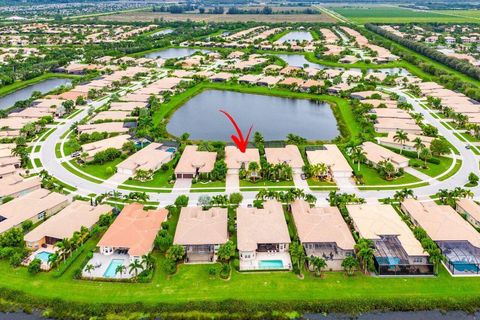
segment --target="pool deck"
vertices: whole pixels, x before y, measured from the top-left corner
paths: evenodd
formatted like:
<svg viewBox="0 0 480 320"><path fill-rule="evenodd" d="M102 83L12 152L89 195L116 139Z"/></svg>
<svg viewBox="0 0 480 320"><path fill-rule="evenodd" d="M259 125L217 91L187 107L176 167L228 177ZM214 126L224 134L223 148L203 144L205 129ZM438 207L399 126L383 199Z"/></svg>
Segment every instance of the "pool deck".
<svg viewBox="0 0 480 320"><path fill-rule="evenodd" d="M47 247L41 247L35 251L30 254L26 259L22 261L22 265L27 266L36 258L37 254L41 253L42 252L46 252L50 254L54 254L56 251L55 247L51 245L47 245ZM50 269L50 264L47 262L42 261L41 265L41 269L45 271L51 270Z"/></svg>
<svg viewBox="0 0 480 320"><path fill-rule="evenodd" d="M291 270L292 266L291 260L290 256L288 252L275 252L277 253L269 252L256 252L256 259L250 260L240 260L240 271L260 270L264 271L265 270ZM273 269L265 268L260 268L259 263L263 260L281 260L283 263L283 268L277 268Z"/></svg>
<svg viewBox="0 0 480 320"><path fill-rule="evenodd" d="M130 279L135 275L128 273L130 258L128 255L121 254L103 255L99 253L94 253L92 258L86 265L82 272L82 277L87 278L95 278L118 279ZM127 269L126 273L117 274L113 277L105 277L104 275L106 271L112 260L116 260L116 259L125 261L122 263ZM90 264L96 267L93 270L89 272L86 271L86 267Z"/></svg>

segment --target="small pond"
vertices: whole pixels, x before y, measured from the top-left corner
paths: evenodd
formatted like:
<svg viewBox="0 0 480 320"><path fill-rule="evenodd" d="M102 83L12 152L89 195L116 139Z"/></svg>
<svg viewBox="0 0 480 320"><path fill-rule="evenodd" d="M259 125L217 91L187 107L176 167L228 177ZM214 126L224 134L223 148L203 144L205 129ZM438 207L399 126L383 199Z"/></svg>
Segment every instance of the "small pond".
<svg viewBox="0 0 480 320"><path fill-rule="evenodd" d="M293 41L309 41L313 40L313 38L310 32L306 31L293 31L286 34L279 39L280 42Z"/></svg>
<svg viewBox="0 0 480 320"><path fill-rule="evenodd" d="M171 29L165 29L161 30L150 35L152 36L156 36L169 34L173 32L175 30Z"/></svg>
<svg viewBox="0 0 480 320"><path fill-rule="evenodd" d="M147 58L152 58L154 59L159 57L164 59L181 58L193 55L194 53L199 51L204 53L208 53L210 51L190 48L167 48L169 49L164 49L148 53L144 56Z"/></svg>
<svg viewBox="0 0 480 320"><path fill-rule="evenodd" d="M288 133L292 133L311 140L331 140L339 135L336 120L331 109L328 104L304 99L293 99L262 95L216 90L207 90L189 100L175 112L167 125L167 131L176 136L188 132L192 140L211 140L230 141L230 136L236 133L228 119L218 109L224 110L231 114L246 136L249 127L253 125L252 132L257 131L261 132L266 140L284 140Z"/></svg>
<svg viewBox="0 0 480 320"><path fill-rule="evenodd" d="M46 80L45 80L18 90L12 93L6 95L0 98L0 109L2 110L7 109L13 106L16 102L29 99L34 91L39 91L42 93L46 93L63 85L67 85L71 84L71 80L64 78L51 78Z"/></svg>

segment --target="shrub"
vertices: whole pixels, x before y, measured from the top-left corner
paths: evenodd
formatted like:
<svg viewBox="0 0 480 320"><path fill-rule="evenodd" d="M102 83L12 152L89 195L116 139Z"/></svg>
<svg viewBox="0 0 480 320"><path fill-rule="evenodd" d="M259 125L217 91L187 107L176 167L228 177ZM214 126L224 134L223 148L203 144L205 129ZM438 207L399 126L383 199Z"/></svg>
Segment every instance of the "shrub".
<svg viewBox="0 0 480 320"><path fill-rule="evenodd" d="M229 264L222 264L222 266L220 272L220 277L223 279L227 279L229 277L231 268Z"/></svg>
<svg viewBox="0 0 480 320"><path fill-rule="evenodd" d="M217 274L217 267L214 265L210 265L212 266L209 266L208 270L208 274L211 276L216 276Z"/></svg>
<svg viewBox="0 0 480 320"><path fill-rule="evenodd" d="M12 267L16 267L20 266L21 262L22 262L23 258L21 254L22 253L17 252L10 256L9 261L9 262Z"/></svg>
<svg viewBox="0 0 480 320"><path fill-rule="evenodd" d="M28 266L28 272L32 274L36 274L41 271L41 260L39 259L33 259Z"/></svg>
<svg viewBox="0 0 480 320"><path fill-rule="evenodd" d="M176 271L176 262L171 260L165 260L163 267L164 271L168 274L174 274Z"/></svg>
<svg viewBox="0 0 480 320"><path fill-rule="evenodd" d="M22 230L25 233L29 231L33 226L33 222L31 220L27 220L25 221L21 224Z"/></svg>

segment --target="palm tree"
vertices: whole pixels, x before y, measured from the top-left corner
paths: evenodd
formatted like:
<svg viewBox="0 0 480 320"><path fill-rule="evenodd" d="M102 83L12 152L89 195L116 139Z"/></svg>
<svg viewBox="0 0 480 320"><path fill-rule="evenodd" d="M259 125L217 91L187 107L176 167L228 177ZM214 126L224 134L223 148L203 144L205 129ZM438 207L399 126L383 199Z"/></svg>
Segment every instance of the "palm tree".
<svg viewBox="0 0 480 320"><path fill-rule="evenodd" d="M85 267L85 271L90 274L91 274L91 273L95 268L95 266L91 264L89 264Z"/></svg>
<svg viewBox="0 0 480 320"><path fill-rule="evenodd" d="M319 277L320 276L323 269L327 267L327 263L326 263L325 259L319 257L313 256L312 255L309 259L309 261L313 268L315 272L315 275Z"/></svg>
<svg viewBox="0 0 480 320"><path fill-rule="evenodd" d="M115 270L115 275L119 274L123 274L125 273L127 269L126 266L122 264L123 265L118 265Z"/></svg>
<svg viewBox="0 0 480 320"><path fill-rule="evenodd" d="M434 274L438 274L438 271L440 263L442 262L444 258L442 254L440 249L438 247L436 248L428 251L429 255L429 259L430 263L432 263L434 267Z"/></svg>
<svg viewBox="0 0 480 320"><path fill-rule="evenodd" d="M420 150L426 147L425 146L425 145L420 137L416 137L413 141L414 143L414 148L416 149L417 153L417 159L419 158Z"/></svg>
<svg viewBox="0 0 480 320"><path fill-rule="evenodd" d="M248 166L248 171L251 178L252 178L252 176L255 183L258 173L258 171L260 168L259 164L255 161L251 162L250 162Z"/></svg>
<svg viewBox="0 0 480 320"><path fill-rule="evenodd" d="M405 131L401 130L397 130L394 136L393 135L393 140L401 144L401 148L400 153L401 155L404 148L404 143L408 141L409 141L408 135Z"/></svg>
<svg viewBox="0 0 480 320"><path fill-rule="evenodd" d="M302 272L302 267L305 263L305 257L306 259L305 252L303 246L298 242L300 241L293 241L291 244L289 249L292 260L292 264L295 266L299 274L303 273Z"/></svg>
<svg viewBox="0 0 480 320"><path fill-rule="evenodd" d="M48 259L48 263L52 268L58 261L59 257L57 253L56 253L49 255Z"/></svg>
<svg viewBox="0 0 480 320"><path fill-rule="evenodd" d="M155 264L155 260L152 255L153 254L149 253L147 254L142 256L142 260L141 264L148 270L152 270L154 268Z"/></svg>
<svg viewBox="0 0 480 320"><path fill-rule="evenodd" d="M371 240L367 239L361 238L355 246L355 249L357 253L357 255L361 262L362 266L362 268L367 275L368 271L372 269L374 264L374 254L373 243Z"/></svg>
<svg viewBox="0 0 480 320"><path fill-rule="evenodd" d="M317 199L314 195L310 194L306 194L304 198L304 200L308 202L309 204L313 204L316 203Z"/></svg>
<svg viewBox="0 0 480 320"><path fill-rule="evenodd" d="M134 273L135 277L137 277L138 273L139 270L143 270L143 267L141 263L136 259L131 263L129 265L129 272L130 274Z"/></svg>
<svg viewBox="0 0 480 320"><path fill-rule="evenodd" d="M353 148L351 152L351 157L354 162L357 162L358 166L358 171L360 171L360 165L362 161L366 158L366 154L361 146L357 146Z"/></svg>
<svg viewBox="0 0 480 320"><path fill-rule="evenodd" d="M344 268L346 274L349 276L353 275L353 272L354 274L356 268L358 268L359 264L357 259L355 257L351 256L347 256L342 262L341 266Z"/></svg>
<svg viewBox="0 0 480 320"><path fill-rule="evenodd" d="M426 167L427 165L427 161L431 156L431 151L427 148L422 148L419 155L422 160L423 158L424 162L424 166Z"/></svg>
<svg viewBox="0 0 480 320"><path fill-rule="evenodd" d="M56 246L60 249L61 255L64 261L65 261L71 252L72 248L72 244L70 240L66 238L56 243Z"/></svg>

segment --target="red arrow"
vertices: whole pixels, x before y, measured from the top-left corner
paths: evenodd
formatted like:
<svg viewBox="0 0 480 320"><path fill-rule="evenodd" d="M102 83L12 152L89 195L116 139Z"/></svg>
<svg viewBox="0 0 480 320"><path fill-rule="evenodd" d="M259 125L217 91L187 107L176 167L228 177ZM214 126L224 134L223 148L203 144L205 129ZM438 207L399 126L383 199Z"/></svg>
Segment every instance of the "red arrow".
<svg viewBox="0 0 480 320"><path fill-rule="evenodd" d="M251 133L253 126L254 125L251 126L245 140L242 132L233 118L229 113L223 110L218 110L221 112L228 118L233 125L238 135L238 137L234 135L231 136L231 138L236 145L239 150L243 153L245 153L248 143L249 137Z"/></svg>

